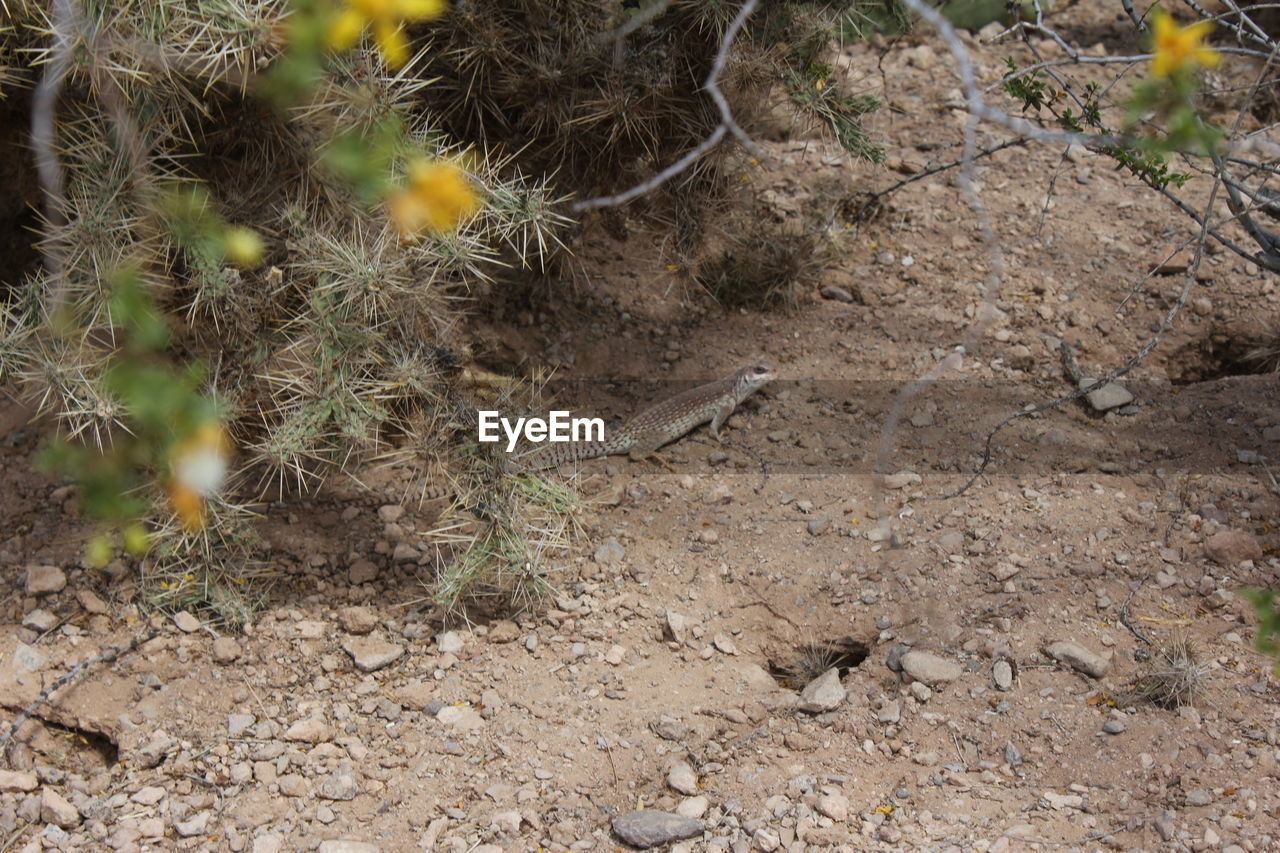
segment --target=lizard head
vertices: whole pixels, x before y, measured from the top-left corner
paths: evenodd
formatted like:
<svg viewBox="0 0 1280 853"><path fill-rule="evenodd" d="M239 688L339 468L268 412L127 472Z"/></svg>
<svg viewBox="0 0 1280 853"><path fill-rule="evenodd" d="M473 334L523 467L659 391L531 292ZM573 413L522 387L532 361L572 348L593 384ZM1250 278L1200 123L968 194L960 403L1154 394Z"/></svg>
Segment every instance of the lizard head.
<svg viewBox="0 0 1280 853"><path fill-rule="evenodd" d="M775 366L769 362L762 361L742 367L735 375L735 388L739 399L743 399L762 386L775 379L777 375Z"/></svg>

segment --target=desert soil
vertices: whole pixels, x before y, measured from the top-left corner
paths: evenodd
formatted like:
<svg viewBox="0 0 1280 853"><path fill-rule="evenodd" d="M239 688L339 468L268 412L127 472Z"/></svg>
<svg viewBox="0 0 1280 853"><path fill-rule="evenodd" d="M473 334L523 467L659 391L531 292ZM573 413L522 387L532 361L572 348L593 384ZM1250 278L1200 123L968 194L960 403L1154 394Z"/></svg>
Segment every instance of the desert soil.
<svg viewBox="0 0 1280 853"><path fill-rule="evenodd" d="M1280 850L1280 682L1252 646L1255 618L1240 589L1280 582L1274 459L1280 433L1276 376L1229 375L1220 354L1232 328L1277 310L1275 279L1234 254L1214 250L1172 332L1123 383L1136 399L1103 415L1079 401L1007 425L985 478L949 500L979 462L984 434L1007 414L1067 392L1057 342L1069 341L1086 373L1118 367L1152 334L1184 283L1181 275L1142 276L1193 235L1189 222L1101 156L1034 144L981 160L975 176L1006 260L993 322L977 351L912 399L884 452L884 428L898 392L964 341L981 305L991 257L951 170L893 194L883 215L846 233L842 254L789 312L718 311L679 275L654 232L638 223L628 239L577 247L591 291L566 288L551 304L484 319L488 364L549 363L582 385L567 404L618 418L679 383L717 377L754 358L775 361L782 378L743 405L716 447L701 430L665 451L667 466L616 458L582 465L583 534L553 578L558 592L543 607L510 617L443 624L425 601L432 507L288 507L263 521L267 561L281 577L242 636L209 627L199 612L174 619L140 612L135 581L82 569L74 493L30 468L42 430L16 403L3 409L0 507L0 700L11 714L69 667L155 627L158 635L58 693L22 728L0 777L0 849L427 851L608 850L623 848L613 818L646 808L700 821L672 850ZM798 217L816 192L870 190L956 156L964 112L945 49L928 37L847 49L843 64L858 88L886 98L868 127L890 149L888 168L854 163L820 133L764 136L767 157L747 172L765 218ZM1194 655L1195 702L1175 710L1132 698L1133 687L1176 647ZM1075 9L1059 26L1091 54L1121 49L1111 12ZM992 81L1019 45L970 43L983 80ZM401 471L368 475L390 492Z"/></svg>

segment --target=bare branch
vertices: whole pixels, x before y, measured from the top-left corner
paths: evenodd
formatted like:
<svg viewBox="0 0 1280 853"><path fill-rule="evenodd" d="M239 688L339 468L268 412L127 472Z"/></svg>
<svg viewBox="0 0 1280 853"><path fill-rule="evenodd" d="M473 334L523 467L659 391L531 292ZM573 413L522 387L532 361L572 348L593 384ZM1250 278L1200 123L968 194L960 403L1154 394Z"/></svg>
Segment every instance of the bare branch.
<svg viewBox="0 0 1280 853"><path fill-rule="evenodd" d="M730 49L739 32L758 4L758 0L746 0L724 35L710 71L702 87L710 96L720 112L721 121L708 137L674 163L639 185L618 194L579 201L572 204L571 209L577 212L604 207L618 206L650 192L682 172L712 149L730 132L750 151L756 154L760 150L734 119L727 100L719 88L718 81L727 60Z"/></svg>

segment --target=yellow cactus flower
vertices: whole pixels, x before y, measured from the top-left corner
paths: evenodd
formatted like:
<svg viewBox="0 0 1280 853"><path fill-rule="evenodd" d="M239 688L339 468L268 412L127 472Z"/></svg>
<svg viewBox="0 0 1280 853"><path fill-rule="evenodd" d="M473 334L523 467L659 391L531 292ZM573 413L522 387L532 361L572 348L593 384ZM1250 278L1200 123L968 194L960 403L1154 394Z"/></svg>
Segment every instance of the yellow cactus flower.
<svg viewBox="0 0 1280 853"><path fill-rule="evenodd" d="M344 7L338 14L329 28L328 37L329 46L337 51L353 47L367 27L371 27L379 50L388 66L397 69L403 66L409 57L409 48L404 29L406 23L436 18L442 15L446 8L445 0L346 0Z"/></svg>
<svg viewBox="0 0 1280 853"><path fill-rule="evenodd" d="M218 492L226 475L231 447L229 439L220 421L210 420L199 426L191 436L178 443L170 454L171 480L168 489L170 504L184 528L193 531L202 528L205 522L205 500Z"/></svg>
<svg viewBox="0 0 1280 853"><path fill-rule="evenodd" d="M1220 56L1217 51L1201 44L1213 25L1211 21L1202 20L1181 28L1169 14L1159 9L1152 14L1153 54L1151 73L1157 77L1168 77L1186 68L1204 67L1213 68L1220 62Z"/></svg>
<svg viewBox="0 0 1280 853"><path fill-rule="evenodd" d="M445 161L419 159L410 164L405 188L394 191L387 199L388 213L404 238L426 231L438 233L452 230L465 218L475 213L480 208L480 201L472 184L463 171L453 164Z"/></svg>
<svg viewBox="0 0 1280 853"><path fill-rule="evenodd" d="M238 267L248 269L255 267L260 263L264 252L264 247L262 239L256 232L251 229L240 226L228 227L223 236L224 251L228 259Z"/></svg>
<svg viewBox="0 0 1280 853"><path fill-rule="evenodd" d="M105 568L114 555L115 551L109 536L102 532L98 532L90 538L85 547L85 562L89 567L97 569Z"/></svg>
<svg viewBox="0 0 1280 853"><path fill-rule="evenodd" d="M122 533L123 544L127 552L135 557L143 557L150 548L150 535L143 524L135 522L125 527Z"/></svg>

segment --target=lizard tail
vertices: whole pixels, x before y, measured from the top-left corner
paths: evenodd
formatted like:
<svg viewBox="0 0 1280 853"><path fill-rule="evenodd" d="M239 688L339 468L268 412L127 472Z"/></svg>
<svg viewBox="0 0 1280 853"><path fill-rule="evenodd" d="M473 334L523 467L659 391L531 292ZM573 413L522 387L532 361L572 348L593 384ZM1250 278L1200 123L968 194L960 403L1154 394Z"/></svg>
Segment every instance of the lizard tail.
<svg viewBox="0 0 1280 853"><path fill-rule="evenodd" d="M594 458L615 452L610 441L588 441L584 442L549 442L524 458L525 465L532 470L542 470L581 460Z"/></svg>

